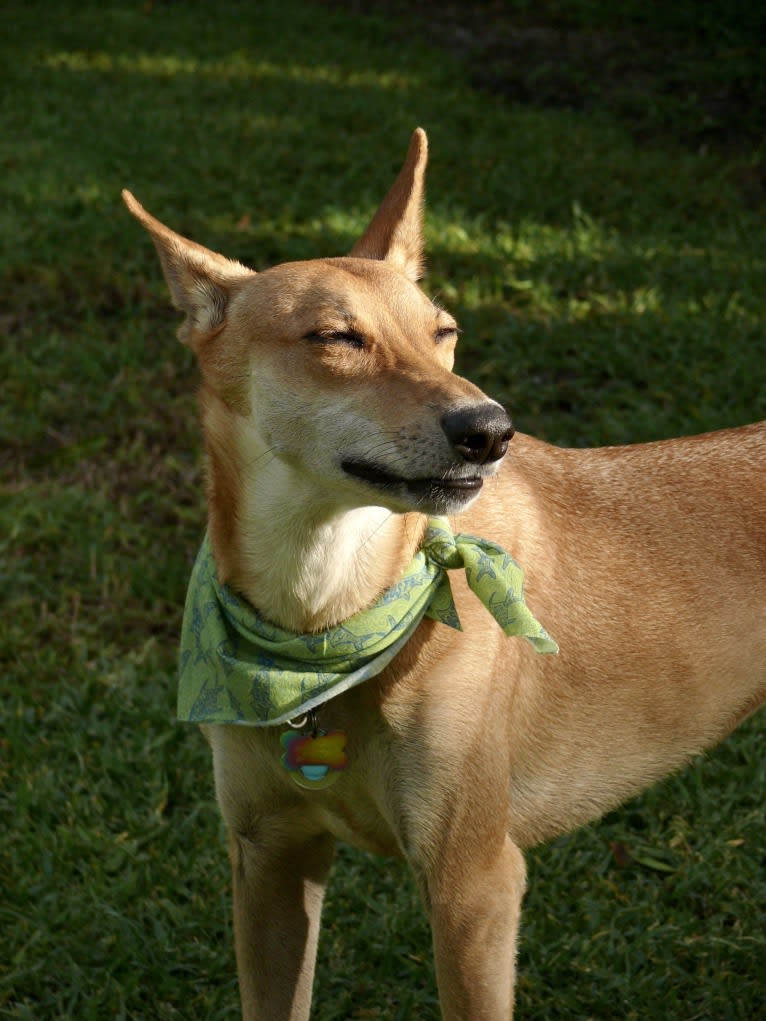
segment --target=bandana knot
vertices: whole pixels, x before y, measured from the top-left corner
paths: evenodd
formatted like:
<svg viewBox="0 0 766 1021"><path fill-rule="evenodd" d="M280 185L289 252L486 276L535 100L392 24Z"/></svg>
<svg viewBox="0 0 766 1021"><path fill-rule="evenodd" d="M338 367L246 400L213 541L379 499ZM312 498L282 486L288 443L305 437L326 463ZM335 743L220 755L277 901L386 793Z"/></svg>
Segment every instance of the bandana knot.
<svg viewBox="0 0 766 1021"><path fill-rule="evenodd" d="M559 648L527 608L523 595L523 572L506 551L494 543L462 533L453 534L446 518L431 518L422 545L400 580L382 594L376 604L330 629L318 633L296 634L261 619L251 605L218 581L208 537L204 539L192 572L184 614L181 645L178 718L192 722L275 725L296 717L377 674L389 664L426 616L461 630L447 571L464 568L468 584L506 634L526 637L538 652L556 652Z"/></svg>

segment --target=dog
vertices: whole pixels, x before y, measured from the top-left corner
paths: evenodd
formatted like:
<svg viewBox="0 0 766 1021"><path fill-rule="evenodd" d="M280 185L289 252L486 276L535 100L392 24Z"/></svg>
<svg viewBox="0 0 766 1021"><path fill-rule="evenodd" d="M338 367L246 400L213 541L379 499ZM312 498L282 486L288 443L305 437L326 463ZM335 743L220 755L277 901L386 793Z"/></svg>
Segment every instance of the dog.
<svg viewBox="0 0 766 1021"><path fill-rule="evenodd" d="M698 436L623 447L568 451L516 433L505 410L453 370L457 322L420 290L426 134L417 129L400 174L349 256L282 264L258 273L185 239L149 215L127 191L123 199L155 242L174 304L186 316L178 334L199 359L201 415L207 462L208 560L199 570L218 595L190 610L190 630L203 629L213 603L256 615L278 637L336 635L409 577L435 516L508 552L525 572L523 602L559 655L539 655L532 641L508 637L471 585L470 571L445 570L461 629L423 614L370 676L305 701L296 719L283 704L280 722L249 719L233 694L226 712L213 708L226 683L203 676L193 697L212 752L217 798L230 838L236 948L243 1020L304 1021L308 1018L322 899L337 839L380 854L404 856L413 872L430 919L442 1015L446 1021L504 1021L513 1015L516 940L525 881L524 849L593 820L719 741L763 703L766 688L766 422ZM231 670L232 635L186 656L191 670Z"/></svg>

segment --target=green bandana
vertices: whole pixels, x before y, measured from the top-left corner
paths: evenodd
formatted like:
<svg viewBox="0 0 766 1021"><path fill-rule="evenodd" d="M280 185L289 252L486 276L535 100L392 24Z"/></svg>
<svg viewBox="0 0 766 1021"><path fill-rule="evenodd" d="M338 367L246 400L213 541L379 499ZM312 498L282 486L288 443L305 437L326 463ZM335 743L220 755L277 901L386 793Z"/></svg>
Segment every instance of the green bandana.
<svg viewBox="0 0 766 1021"><path fill-rule="evenodd" d="M452 532L446 518L431 518L423 544L399 582L386 591L374 606L356 614L336 627L319 633L296 634L261 620L251 605L218 581L209 541L206 535L191 575L182 628L178 719L198 723L242 723L254 725L275 725L296 718L336 695L380 673L397 654L426 616L460 630L460 625L446 570L464 568L469 585L507 635L524 635L539 652L557 652L558 647L527 608L523 598L523 571L502 548L486 540Z"/></svg>

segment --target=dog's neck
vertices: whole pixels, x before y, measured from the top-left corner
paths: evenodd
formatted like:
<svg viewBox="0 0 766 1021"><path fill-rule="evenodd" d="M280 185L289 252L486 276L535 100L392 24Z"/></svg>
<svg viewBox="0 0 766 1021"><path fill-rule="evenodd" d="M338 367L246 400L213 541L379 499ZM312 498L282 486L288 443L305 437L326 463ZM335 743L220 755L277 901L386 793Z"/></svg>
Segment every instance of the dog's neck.
<svg viewBox="0 0 766 1021"><path fill-rule="evenodd" d="M215 443L208 442L208 513L211 542L220 579L246 598L265 619L294 632L318 631L331 627L369 606L401 576L417 550L427 525L424 514L395 514L382 507L343 507L329 495L322 495L319 481L302 478L296 470L266 450L254 457L242 458L233 472Z"/></svg>

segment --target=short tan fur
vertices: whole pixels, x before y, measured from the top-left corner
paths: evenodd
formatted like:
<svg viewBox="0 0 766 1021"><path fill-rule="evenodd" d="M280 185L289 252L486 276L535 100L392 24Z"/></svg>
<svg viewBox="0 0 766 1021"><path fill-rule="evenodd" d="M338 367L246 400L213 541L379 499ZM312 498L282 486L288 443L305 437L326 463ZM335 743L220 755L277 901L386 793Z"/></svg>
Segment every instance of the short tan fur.
<svg viewBox="0 0 766 1021"><path fill-rule="evenodd" d="M347 257L283 264L259 274L172 233L125 192L125 202L155 242L174 303L186 316L179 336L197 355L201 372L202 425L207 454L209 529L219 575L266 617L292 630L310 631L332 626L370 604L400 576L422 539L427 513L447 513L457 528L500 542L525 567L527 604L561 645L559 656L538 656L526 641L506 638L456 574L452 580L463 632L427 620L383 674L323 705L321 726L347 732L350 766L335 785L323 791L301 791L280 765L278 728L207 725L219 802L230 836L237 959L244 1021L305 1021L308 1017L322 897L337 839L409 860L430 917L444 1021L504 1021L512 1017L516 939L525 879L523 848L592 820L725 736L764 701L766 686L766 423L684 439L594 450L562 450L517 433L500 407L452 369L457 324L421 291L423 181L427 156L426 133L416 130L401 172L366 232ZM497 755L482 753L488 728L497 736Z"/></svg>

